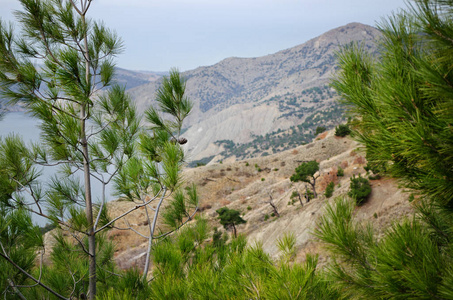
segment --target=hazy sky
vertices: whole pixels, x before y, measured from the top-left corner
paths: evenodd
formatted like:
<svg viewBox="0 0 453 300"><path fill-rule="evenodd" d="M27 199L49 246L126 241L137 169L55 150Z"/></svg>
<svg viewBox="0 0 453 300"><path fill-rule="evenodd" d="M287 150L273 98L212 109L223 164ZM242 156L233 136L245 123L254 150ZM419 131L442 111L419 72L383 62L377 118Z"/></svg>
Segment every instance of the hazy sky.
<svg viewBox="0 0 453 300"><path fill-rule="evenodd" d="M133 70L167 71L172 67L176 67L183 71L202 66L211 65L225 58L233 56L244 57L255 57L269 54L298 45L331 29L353 22L359 22L373 26L384 17L406 6L403 0L228 0L93 0L89 14L91 18L103 20L110 28L115 29L126 45L124 53L117 57L117 66ZM13 20L12 11L21 7L16 0L0 0L0 17L4 20Z"/></svg>

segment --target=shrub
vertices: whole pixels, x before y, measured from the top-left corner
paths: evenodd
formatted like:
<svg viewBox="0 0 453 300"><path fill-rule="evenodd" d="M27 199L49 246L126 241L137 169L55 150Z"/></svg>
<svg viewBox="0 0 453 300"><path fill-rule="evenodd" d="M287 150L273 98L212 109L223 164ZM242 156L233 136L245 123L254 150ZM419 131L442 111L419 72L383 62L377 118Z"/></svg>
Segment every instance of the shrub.
<svg viewBox="0 0 453 300"><path fill-rule="evenodd" d="M334 182L330 182L327 186L325 191L325 195L328 199L329 198L332 196L334 189L335 185Z"/></svg>
<svg viewBox="0 0 453 300"><path fill-rule="evenodd" d="M410 202L414 201L415 197L414 194L410 194L409 198L408 199L409 203Z"/></svg>
<svg viewBox="0 0 453 300"><path fill-rule="evenodd" d="M326 127L322 126L318 126L316 129L315 134L316 136L320 134L321 133L326 131Z"/></svg>
<svg viewBox="0 0 453 300"><path fill-rule="evenodd" d="M364 178L360 175L357 177L353 176L351 179L350 188L350 190L348 194L349 196L356 200L356 204L359 205L363 204L363 203L367 198L371 192L371 186L368 179Z"/></svg>
<svg viewBox="0 0 453 300"><path fill-rule="evenodd" d="M338 136L343 137L350 134L351 132L351 130L348 125L344 124L340 124L339 126L335 128L335 135Z"/></svg>
<svg viewBox="0 0 453 300"><path fill-rule="evenodd" d="M340 167L338 167L337 174L337 176L341 177L344 176L344 169Z"/></svg>
<svg viewBox="0 0 453 300"><path fill-rule="evenodd" d="M305 195L307 202L308 202L313 199L315 198L314 193L310 190L307 189Z"/></svg>
<svg viewBox="0 0 453 300"><path fill-rule="evenodd" d="M248 211L252 210L252 207L251 206L247 206L247 210L250 210Z"/></svg>

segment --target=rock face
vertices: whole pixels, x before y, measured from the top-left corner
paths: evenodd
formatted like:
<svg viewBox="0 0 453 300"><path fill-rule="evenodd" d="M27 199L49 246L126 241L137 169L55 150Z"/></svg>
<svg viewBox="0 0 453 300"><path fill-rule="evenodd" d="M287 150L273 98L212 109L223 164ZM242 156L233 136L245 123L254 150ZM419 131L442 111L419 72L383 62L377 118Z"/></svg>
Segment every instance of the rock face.
<svg viewBox="0 0 453 300"><path fill-rule="evenodd" d="M187 121L187 130L185 134L189 141L187 148L192 160L220 153L221 149L210 146L213 142L221 140L230 140L236 143L244 143L250 141L253 135L264 135L280 129L285 130L292 126L301 124L308 118L322 111L318 123L315 122L305 130L313 130L318 125L337 125L342 114L326 115L336 104L334 91L328 85L335 70L335 53L339 48L352 42L359 42L372 51L376 49L375 41L380 37L380 32L375 28L357 23L352 23L330 31L301 45L266 56L255 58L228 58L212 66L202 67L182 73L187 80L187 94L195 103L193 111ZM152 103L159 81L155 81L128 90L141 112Z"/></svg>

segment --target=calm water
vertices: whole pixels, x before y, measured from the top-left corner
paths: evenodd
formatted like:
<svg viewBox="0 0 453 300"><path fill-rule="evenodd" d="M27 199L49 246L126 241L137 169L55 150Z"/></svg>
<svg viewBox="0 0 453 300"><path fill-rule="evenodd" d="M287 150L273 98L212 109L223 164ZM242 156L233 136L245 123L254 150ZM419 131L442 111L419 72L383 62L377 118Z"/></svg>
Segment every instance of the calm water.
<svg viewBox="0 0 453 300"><path fill-rule="evenodd" d="M0 136L4 137L9 134L14 133L20 135L26 141L31 141L35 142L39 140L39 134L40 132L38 127L39 121L21 112L10 112L5 115L0 121Z"/></svg>
<svg viewBox="0 0 453 300"><path fill-rule="evenodd" d="M0 136L3 137L13 133L21 136L26 143L35 142L39 142L40 132L39 125L40 121L27 114L20 112L9 112L0 121ZM102 185L95 180L92 179L93 195L96 200L100 199L102 191ZM42 180L48 180L53 175L55 175L57 171L55 167L47 167L42 169L43 173ZM33 216L33 220L39 225L43 225L48 223L46 219L39 217ZM114 198L111 194L112 189L111 186L107 186L106 195L107 200L111 200ZM80 181L83 178L80 173Z"/></svg>

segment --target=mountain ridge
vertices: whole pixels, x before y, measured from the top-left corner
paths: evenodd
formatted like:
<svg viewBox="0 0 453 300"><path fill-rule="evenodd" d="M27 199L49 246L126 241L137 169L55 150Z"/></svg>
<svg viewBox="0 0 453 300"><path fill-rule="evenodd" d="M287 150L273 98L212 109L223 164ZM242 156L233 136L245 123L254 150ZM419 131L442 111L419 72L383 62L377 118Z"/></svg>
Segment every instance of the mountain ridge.
<svg viewBox="0 0 453 300"><path fill-rule="evenodd" d="M331 30L302 44L260 57L250 58L229 57L211 66L205 66L181 73L187 80L186 94L194 103L193 111L187 119L185 136L189 141L186 148L190 159L196 160L208 157L216 157L217 162L228 157L224 155L218 155L225 150L214 143L226 139L239 146L253 141L255 136L266 136L280 130L297 132L301 143L310 141L317 126L325 126L331 128L344 120L342 113L338 111L335 92L327 85L335 71L335 53L339 48L352 42L358 42L374 52L377 51L376 40L380 37L380 33L376 28L358 23L351 23ZM128 90L141 112L154 101L155 93L159 85L159 81L155 81ZM249 147L240 158L244 158L269 152L273 153L274 149L262 149L257 152ZM302 128L296 127L303 125L308 117L310 124ZM317 114L321 115L314 121ZM288 149L289 144L282 148Z"/></svg>

